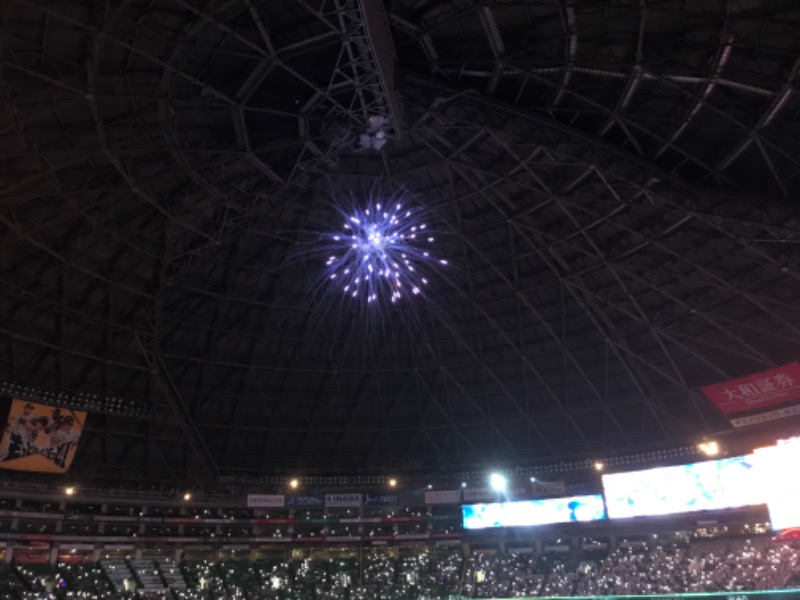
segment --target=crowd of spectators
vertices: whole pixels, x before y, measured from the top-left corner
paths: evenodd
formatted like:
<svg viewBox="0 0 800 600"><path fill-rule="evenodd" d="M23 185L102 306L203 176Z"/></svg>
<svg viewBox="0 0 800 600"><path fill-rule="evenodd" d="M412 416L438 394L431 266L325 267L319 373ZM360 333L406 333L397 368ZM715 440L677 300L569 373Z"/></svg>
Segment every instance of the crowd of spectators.
<svg viewBox="0 0 800 600"><path fill-rule="evenodd" d="M693 548L676 546L652 548L645 552L630 548L614 550L604 561L584 565L588 575L579 582L576 593L581 595L630 594L651 594L763 590L793 587L796 582L796 575L800 570L800 553L795 547L746 544L735 549L711 545L705 549L701 546Z"/></svg>
<svg viewBox="0 0 800 600"><path fill-rule="evenodd" d="M581 554L565 553L537 555L531 552L476 552L469 557L462 589L466 597L493 598L531 596L592 596L754 591L800 587L800 548L793 545L773 545L767 542L727 544L718 542L713 544L680 545L676 544L626 546L606 553L594 551Z"/></svg>
<svg viewBox="0 0 800 600"><path fill-rule="evenodd" d="M564 596L590 596L752 591L800 587L800 547L790 544L774 544L763 538L757 543L646 544L593 551L536 553L530 548L515 551L475 550L465 560L459 546L433 549L369 549L364 552L297 559L230 560L222 562L188 561L179 565L150 563L162 573L172 572L174 579L164 578L164 590L126 592L109 578L104 565L0 565L0 597L11 600L31 600L35 598L151 598L155 600L412 600Z"/></svg>

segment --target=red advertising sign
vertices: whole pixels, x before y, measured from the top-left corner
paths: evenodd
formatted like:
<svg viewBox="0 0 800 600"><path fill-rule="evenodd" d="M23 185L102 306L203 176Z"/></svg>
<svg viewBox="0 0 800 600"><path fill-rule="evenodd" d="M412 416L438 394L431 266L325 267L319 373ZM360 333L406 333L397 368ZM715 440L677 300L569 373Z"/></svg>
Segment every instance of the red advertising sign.
<svg viewBox="0 0 800 600"><path fill-rule="evenodd" d="M721 383L702 387L701 391L720 411L727 415L751 411L776 405L791 402L800 399L800 363L795 362L783 366Z"/></svg>

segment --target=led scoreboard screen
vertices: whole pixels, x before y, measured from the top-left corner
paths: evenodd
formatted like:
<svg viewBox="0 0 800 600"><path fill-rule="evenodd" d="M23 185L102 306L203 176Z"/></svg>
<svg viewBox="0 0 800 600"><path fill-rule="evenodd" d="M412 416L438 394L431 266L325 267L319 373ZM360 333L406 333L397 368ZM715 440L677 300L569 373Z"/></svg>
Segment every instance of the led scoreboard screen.
<svg viewBox="0 0 800 600"><path fill-rule="evenodd" d="M797 467L800 463L800 440L795 439L781 442L777 446L755 449L754 456L757 467L758 480L757 484L759 489L763 490L767 500L772 528L778 530L800 527L800 475L800 471Z"/></svg>
<svg viewBox="0 0 800 600"><path fill-rule="evenodd" d="M609 518L622 518L664 515L701 511L725 509L766 503L766 496L759 485L752 456L741 456L690 464L658 468L646 470L602 475L603 485Z"/></svg>
<svg viewBox="0 0 800 600"><path fill-rule="evenodd" d="M594 521L605 519L605 510L602 496L598 494L556 498L466 505L462 505L463 523L464 529L481 529L497 527L519 527L544 525L561 523Z"/></svg>
<svg viewBox="0 0 800 600"><path fill-rule="evenodd" d="M799 437L781 441L775 446L757 449L749 455L637 471L603 474L602 479L604 495L588 495L517 501L462 505L463 525L466 530L507 527L526 527L565 523L658 516L730 509L767 504L773 529L800 528L800 443Z"/></svg>

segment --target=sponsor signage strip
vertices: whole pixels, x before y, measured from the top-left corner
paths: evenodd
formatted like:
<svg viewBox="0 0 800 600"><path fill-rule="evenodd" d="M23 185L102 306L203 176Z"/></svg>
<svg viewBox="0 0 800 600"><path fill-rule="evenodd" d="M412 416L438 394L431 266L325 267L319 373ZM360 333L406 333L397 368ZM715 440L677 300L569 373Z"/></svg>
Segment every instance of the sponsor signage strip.
<svg viewBox="0 0 800 600"><path fill-rule="evenodd" d="M286 496L286 506L296 508L324 508L325 502L325 496L322 494L315 494L313 495L292 495Z"/></svg>
<svg viewBox="0 0 800 600"><path fill-rule="evenodd" d="M364 498L364 506L396 506L400 504L400 494L366 494Z"/></svg>
<svg viewBox="0 0 800 600"><path fill-rule="evenodd" d="M734 427L743 427L781 419L794 416L800 415L800 405L796 405L775 410L748 416L729 419L731 423Z"/></svg>
<svg viewBox="0 0 800 600"><path fill-rule="evenodd" d="M424 500L425 504L433 505L434 504L459 504L461 501L461 490L440 490L436 491L426 491L424 495Z"/></svg>
<svg viewBox="0 0 800 600"><path fill-rule="evenodd" d="M363 503L363 495L359 493L338 493L334 494L325 494L325 507L335 507L350 508L361 507Z"/></svg>
<svg viewBox="0 0 800 600"><path fill-rule="evenodd" d="M284 495L276 494L248 494L247 499L247 506L253 508L284 508Z"/></svg>
<svg viewBox="0 0 800 600"><path fill-rule="evenodd" d="M566 491L566 486L564 481L558 481L548 482L536 481L531 483L531 494L535 497L541 497L565 495Z"/></svg>
<svg viewBox="0 0 800 600"><path fill-rule="evenodd" d="M496 493L489 488L467 488L463 490L463 500L465 503L472 502L488 502L493 501L496 497Z"/></svg>

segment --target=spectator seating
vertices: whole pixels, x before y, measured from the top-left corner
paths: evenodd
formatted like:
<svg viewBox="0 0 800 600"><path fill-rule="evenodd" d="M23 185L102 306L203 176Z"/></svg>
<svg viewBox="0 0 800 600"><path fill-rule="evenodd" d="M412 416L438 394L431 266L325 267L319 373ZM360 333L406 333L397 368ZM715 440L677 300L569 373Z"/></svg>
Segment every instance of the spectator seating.
<svg viewBox="0 0 800 600"><path fill-rule="evenodd" d="M465 560L459 547L425 549L413 548L371 548L359 553L323 553L300 559L229 560L219 563L191 560L177 565L171 560L104 560L97 564L21 565L0 565L0 597L4 600L31 600L45 598L188 600L428 600L452 598L494 598L552 596L590 596L752 591L791 588L800 585L800 547L790 544L773 544L764 538L756 543L697 542L690 545L635 545L600 551L535 554L531 549L502 553L495 550L475 550Z"/></svg>

